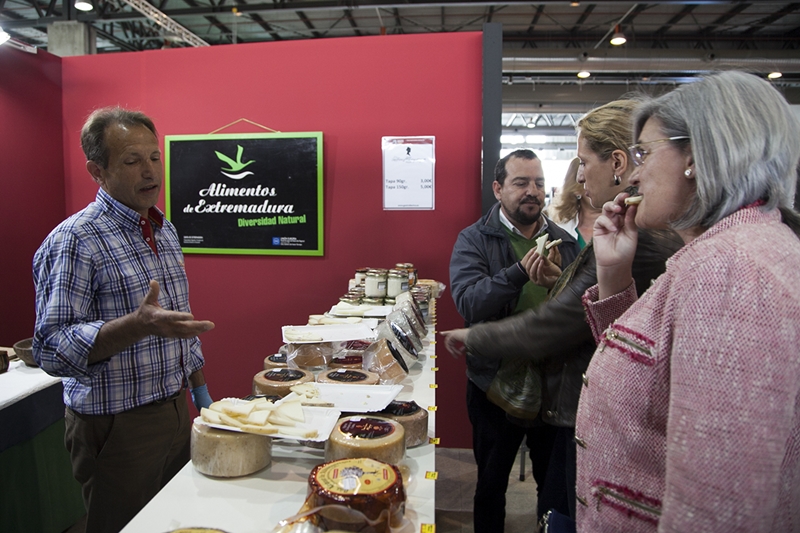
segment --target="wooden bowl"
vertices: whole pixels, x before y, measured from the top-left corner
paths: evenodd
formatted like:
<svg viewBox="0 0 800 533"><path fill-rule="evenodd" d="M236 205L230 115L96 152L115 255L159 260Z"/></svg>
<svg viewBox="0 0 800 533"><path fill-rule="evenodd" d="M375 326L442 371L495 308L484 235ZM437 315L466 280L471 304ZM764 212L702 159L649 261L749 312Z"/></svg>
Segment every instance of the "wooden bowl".
<svg viewBox="0 0 800 533"><path fill-rule="evenodd" d="M27 338L14 344L13 348L16 354L27 366L36 367L38 366L33 356L32 349L32 338Z"/></svg>

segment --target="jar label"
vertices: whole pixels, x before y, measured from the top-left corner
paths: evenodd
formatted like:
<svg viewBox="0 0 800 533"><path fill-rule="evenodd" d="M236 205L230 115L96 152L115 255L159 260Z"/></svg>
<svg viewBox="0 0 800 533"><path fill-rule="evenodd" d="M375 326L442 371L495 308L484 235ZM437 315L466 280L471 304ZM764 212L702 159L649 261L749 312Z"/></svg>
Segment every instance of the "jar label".
<svg viewBox="0 0 800 533"><path fill-rule="evenodd" d="M336 357L332 360L332 364L343 365L362 365L363 361L363 356L359 355L350 355L343 357Z"/></svg>
<svg viewBox="0 0 800 533"><path fill-rule="evenodd" d="M287 358L286 354L273 354L268 357L269 360L274 363L280 363L284 364L287 363Z"/></svg>
<svg viewBox="0 0 800 533"><path fill-rule="evenodd" d="M358 417L355 419L347 420L340 424L339 428L342 433L353 438L370 439L377 439L385 437L394 433L395 429L394 425L386 421L367 417Z"/></svg>

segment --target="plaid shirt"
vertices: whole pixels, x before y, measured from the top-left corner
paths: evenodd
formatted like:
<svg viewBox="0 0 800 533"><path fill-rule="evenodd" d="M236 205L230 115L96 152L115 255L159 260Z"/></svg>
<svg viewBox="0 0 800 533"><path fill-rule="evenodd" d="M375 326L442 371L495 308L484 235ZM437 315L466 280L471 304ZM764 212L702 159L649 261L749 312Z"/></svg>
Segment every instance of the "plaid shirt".
<svg viewBox="0 0 800 533"><path fill-rule="evenodd" d="M142 233L143 221L138 213L120 203L100 189L94 202L63 222L50 233L34 256L33 274L36 291L36 318L33 347L35 359L47 373L64 378L64 400L67 406L80 413L90 415L114 414L167 398L186 386L188 377L204 365L199 338L178 339L149 336L101 362L89 365L88 357L100 329L105 322L136 311L149 289L149 280L154 279L160 284L159 303L164 309L189 312L188 285L178 237L174 227L156 208L151 209L158 254L154 253Z"/></svg>

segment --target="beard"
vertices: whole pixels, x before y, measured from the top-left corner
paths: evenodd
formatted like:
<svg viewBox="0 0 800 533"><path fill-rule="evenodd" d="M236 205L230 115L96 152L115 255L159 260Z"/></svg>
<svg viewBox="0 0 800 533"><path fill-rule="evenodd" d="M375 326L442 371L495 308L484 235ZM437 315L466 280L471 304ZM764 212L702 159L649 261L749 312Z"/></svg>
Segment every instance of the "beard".
<svg viewBox="0 0 800 533"><path fill-rule="evenodd" d="M515 209L506 209L509 218L521 225L526 226L532 225L540 219L542 207L538 200L534 199L535 200L525 200L518 205ZM523 206L528 206L529 204L537 208L533 212L523 208Z"/></svg>

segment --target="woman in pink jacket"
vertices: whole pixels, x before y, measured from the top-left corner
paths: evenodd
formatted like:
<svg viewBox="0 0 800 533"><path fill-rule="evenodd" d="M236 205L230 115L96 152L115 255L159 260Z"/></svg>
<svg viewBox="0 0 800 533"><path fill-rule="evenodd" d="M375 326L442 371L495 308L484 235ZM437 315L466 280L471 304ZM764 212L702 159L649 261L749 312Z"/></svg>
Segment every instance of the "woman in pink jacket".
<svg viewBox="0 0 800 533"><path fill-rule="evenodd" d="M593 232L599 283L584 294L584 305L599 346L585 375L576 422L577 462L578 532L800 532L800 245L797 214L791 211L800 154L800 125L784 99L769 83L753 75L732 71L708 77L644 104L636 114L631 156L638 167L629 181L640 189L641 204L625 205L626 192L606 204ZM637 228L661 229L674 228L687 243L667 262L667 269L638 300L631 279L631 264L637 244Z"/></svg>

